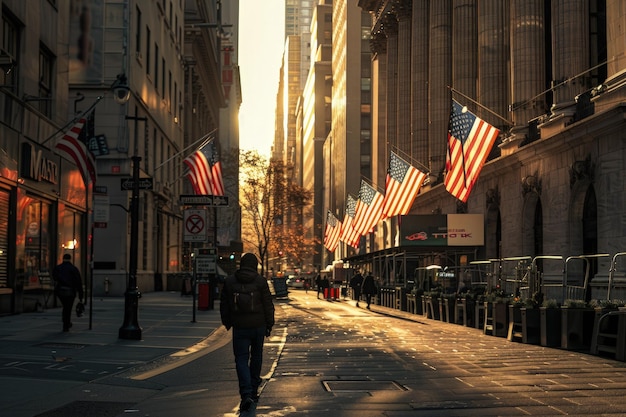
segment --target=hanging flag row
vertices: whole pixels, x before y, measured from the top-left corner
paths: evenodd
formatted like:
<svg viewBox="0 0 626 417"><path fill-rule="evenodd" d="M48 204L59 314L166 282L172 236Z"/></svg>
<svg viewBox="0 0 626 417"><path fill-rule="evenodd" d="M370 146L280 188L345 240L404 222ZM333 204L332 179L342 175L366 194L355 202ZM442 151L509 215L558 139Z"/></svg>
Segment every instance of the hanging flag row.
<svg viewBox="0 0 626 417"><path fill-rule="evenodd" d="M370 233L379 221L395 216L408 214L427 174L416 168L392 151L385 186L384 195L363 179L361 183L358 199L348 194L343 224L332 212L328 211L323 245L332 253L341 241L352 247L358 248L360 237ZM466 202L484 164L499 134L499 130L476 116L453 99L450 117L447 146L446 173L444 180L446 190L461 202Z"/></svg>

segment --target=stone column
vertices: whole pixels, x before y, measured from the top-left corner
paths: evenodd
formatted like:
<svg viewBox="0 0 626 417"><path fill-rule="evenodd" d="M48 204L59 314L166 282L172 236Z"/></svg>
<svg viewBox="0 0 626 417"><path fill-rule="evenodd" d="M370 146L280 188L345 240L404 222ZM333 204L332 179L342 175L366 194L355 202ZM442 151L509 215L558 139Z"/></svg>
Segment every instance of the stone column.
<svg viewBox="0 0 626 417"><path fill-rule="evenodd" d="M547 112L547 107L544 92L546 84L545 69L545 29L544 0L511 0L511 46L512 54L511 58L512 88L512 117L515 124L511 136L500 145L503 150L511 150L508 148L517 148L528 132L528 122L533 119Z"/></svg>
<svg viewBox="0 0 626 417"><path fill-rule="evenodd" d="M372 179L378 184L384 184L389 163L386 133L387 107L387 85L386 81L387 75L386 37L383 33L379 32L374 34L370 42L370 48L373 54L372 69L372 136L371 140L372 148Z"/></svg>
<svg viewBox="0 0 626 417"><path fill-rule="evenodd" d="M430 99L429 116L430 125L429 132L429 168L433 174L441 177L444 169L447 149L447 139L451 102L451 94L448 87L451 83L452 29L451 25L452 19L451 1L430 1L430 24L429 77L429 95Z"/></svg>
<svg viewBox="0 0 626 417"><path fill-rule="evenodd" d="M428 55L429 51L429 7L427 1L418 1L413 3L412 12L411 59L411 157L421 165L416 167L424 172L428 168L429 154L428 136L429 132L429 96L428 87L429 65Z"/></svg>
<svg viewBox="0 0 626 417"><path fill-rule="evenodd" d="M398 101L397 97L398 89L398 28L397 21L394 15L390 14L384 17L383 29L387 38L387 130L387 144L393 148L398 146L398 132L397 127L398 107Z"/></svg>
<svg viewBox="0 0 626 417"><path fill-rule="evenodd" d="M396 0L393 6L393 9L398 21L397 70L397 143L398 149L409 156L411 152L410 128L411 122L411 89L410 91L411 76L411 2L406 0Z"/></svg>
<svg viewBox="0 0 626 417"><path fill-rule="evenodd" d="M590 72L566 82L565 81L589 69L589 5L587 1L573 0L552 0L551 6L552 10L552 40L553 104L551 109L553 117L563 115L570 117L575 113L575 96L591 88L590 81Z"/></svg>
<svg viewBox="0 0 626 417"><path fill-rule="evenodd" d="M452 87L456 90L469 97L475 99L476 95L477 71L478 67L477 62L477 19L476 0L453 0L453 9L452 52L453 61L452 70ZM463 98L452 94L458 101L466 105L475 112L479 111L474 104Z"/></svg>
<svg viewBox="0 0 626 417"><path fill-rule="evenodd" d="M508 3L501 0L480 0L478 12L478 90L477 101L495 113L504 118L508 118L509 90L508 62L509 56L509 10ZM502 120L483 110L479 110L478 116L505 132L512 127Z"/></svg>

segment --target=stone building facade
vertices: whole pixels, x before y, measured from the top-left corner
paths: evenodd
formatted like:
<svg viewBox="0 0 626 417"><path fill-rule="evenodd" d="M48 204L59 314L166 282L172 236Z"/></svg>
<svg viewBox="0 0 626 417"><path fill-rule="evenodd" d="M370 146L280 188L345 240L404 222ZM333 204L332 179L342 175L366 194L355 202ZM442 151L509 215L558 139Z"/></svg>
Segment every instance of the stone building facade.
<svg viewBox="0 0 626 417"><path fill-rule="evenodd" d="M591 266L591 288L593 299L605 296L611 260L626 248L623 214L625 193L623 169L626 159L624 130L625 60L624 30L626 15L619 0L559 1L520 0L390 1L361 0L358 5L372 14L372 62L381 76L372 79L372 89L383 93L374 96L380 110L372 116L376 125L386 127L373 130L379 151L378 164L373 169L379 187L384 188L390 150L401 151L419 169L429 171L429 179L414 202L410 215L462 213L484 214L485 244L472 248L446 247L441 256L451 267L477 260L550 255L569 257L587 256ZM472 112L502 131L466 204L448 194L443 183L450 105L453 98L467 106ZM372 269L387 284L399 283L397 277L411 275L415 266L432 261L433 248L417 250L398 245L401 219L393 218L380 223L370 236L376 249L347 259ZM618 267L613 297L626 299L626 282ZM562 266L545 265L543 273L547 280L562 280ZM469 250L469 258L454 255ZM390 265L383 259L397 259Z"/></svg>

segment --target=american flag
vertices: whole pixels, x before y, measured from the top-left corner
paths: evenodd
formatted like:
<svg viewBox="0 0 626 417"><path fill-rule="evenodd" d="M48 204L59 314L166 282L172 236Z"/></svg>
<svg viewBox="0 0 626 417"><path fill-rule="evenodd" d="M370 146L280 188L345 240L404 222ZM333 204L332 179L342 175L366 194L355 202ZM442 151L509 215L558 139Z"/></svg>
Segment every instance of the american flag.
<svg viewBox="0 0 626 417"><path fill-rule="evenodd" d="M86 116L78 120L72 127L58 142L55 147L60 154L65 156L74 161L82 175L86 183L95 183L97 178L95 162L93 156L79 137L86 122Z"/></svg>
<svg viewBox="0 0 626 417"><path fill-rule="evenodd" d="M417 169L408 163L392 151L390 158L390 166L386 180L386 186L383 207L383 217L388 218L397 215L404 215L408 213L415 199L426 176L426 174Z"/></svg>
<svg viewBox="0 0 626 417"><path fill-rule="evenodd" d="M446 190L461 201L466 202L493 145L499 134L499 130L476 116L453 99L448 138L448 150L446 162L446 173L444 181Z"/></svg>
<svg viewBox="0 0 626 417"><path fill-rule="evenodd" d="M383 195L376 190L369 184L363 180L362 180L356 207L356 212L353 225L353 228L362 235L368 234L382 217Z"/></svg>
<svg viewBox="0 0 626 417"><path fill-rule="evenodd" d="M191 181L195 194L200 195L224 195L224 188L222 178L221 163L217 157L217 153L212 138L183 161L190 170L186 177Z"/></svg>
<svg viewBox="0 0 626 417"><path fill-rule="evenodd" d="M356 231L353 227L353 223L356 210L356 206L357 202L356 198L349 194L348 194L347 198L346 207L343 224L342 224L340 240L346 243L346 244L355 248L358 248L361 234Z"/></svg>
<svg viewBox="0 0 626 417"><path fill-rule="evenodd" d="M338 220L332 212L328 211L327 214L326 226L325 230L324 245L330 252L334 252L338 246L339 238L341 234L342 223Z"/></svg>
<svg viewBox="0 0 626 417"><path fill-rule="evenodd" d="M219 154L216 146L214 140L212 140L206 145L209 146L211 158L209 161L211 165L212 177L212 190L214 195L220 196L224 196L224 186L222 174L222 167L221 162L219 158Z"/></svg>

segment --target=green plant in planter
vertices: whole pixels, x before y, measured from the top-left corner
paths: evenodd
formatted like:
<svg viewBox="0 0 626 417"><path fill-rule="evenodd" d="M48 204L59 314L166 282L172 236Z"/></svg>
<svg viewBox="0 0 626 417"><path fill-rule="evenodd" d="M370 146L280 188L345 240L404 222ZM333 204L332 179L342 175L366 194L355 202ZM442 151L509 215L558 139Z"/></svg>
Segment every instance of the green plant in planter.
<svg viewBox="0 0 626 417"><path fill-rule="evenodd" d="M620 307L622 307L626 305L626 303L622 300L591 300L589 304L590 304L591 307L595 308L599 308L605 310L616 310Z"/></svg>
<svg viewBox="0 0 626 417"><path fill-rule="evenodd" d="M571 308L587 308L590 306L589 305L586 301L582 300L566 299L563 304L564 307Z"/></svg>
<svg viewBox="0 0 626 417"><path fill-rule="evenodd" d="M547 308L555 309L560 307L560 306L556 299L547 299L542 302L541 306Z"/></svg>

